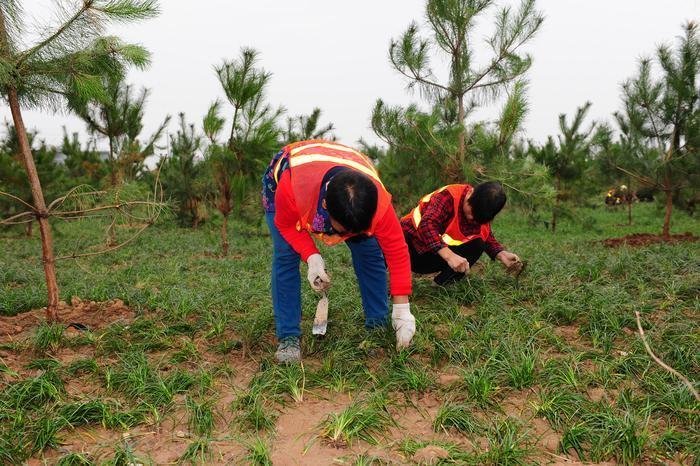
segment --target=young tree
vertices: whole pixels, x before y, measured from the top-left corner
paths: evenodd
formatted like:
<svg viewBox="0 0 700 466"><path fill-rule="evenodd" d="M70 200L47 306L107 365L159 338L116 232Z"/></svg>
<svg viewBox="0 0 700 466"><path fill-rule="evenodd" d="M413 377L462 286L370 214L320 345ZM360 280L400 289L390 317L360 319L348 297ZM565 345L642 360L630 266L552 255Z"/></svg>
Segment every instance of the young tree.
<svg viewBox="0 0 700 466"><path fill-rule="evenodd" d="M625 184L627 190L624 201L627 205L628 226L632 224L632 208L635 198L635 185L639 185L635 178L631 176L629 170L633 170L640 173L647 172L654 163L655 153L638 137L631 131L629 122L624 115L616 111L614 115L618 128L618 139L614 140L614 131L608 124L599 124L592 139L593 160L598 180L607 185L618 187ZM623 171L622 167L626 167Z"/></svg>
<svg viewBox="0 0 700 466"><path fill-rule="evenodd" d="M535 159L546 166L555 180L556 197L551 220L552 233L556 230L557 220L564 191L562 182L576 180L582 173L586 164L592 142L591 135L595 127L595 122L586 130L581 132L582 124L592 103L588 102L583 106L578 108L572 122L568 126L566 114L560 114L559 123L561 133L558 137L558 143L550 136L544 146L534 151Z"/></svg>
<svg viewBox="0 0 700 466"><path fill-rule="evenodd" d="M150 18L157 14L157 0L84 0L67 4L57 12L58 22L39 29L39 38L28 47L22 46L31 40L25 33L25 16L19 0L3 0L0 4L0 91L9 105L18 137L20 149L31 187L34 211L38 220L42 241L42 257L48 292L47 317L50 321L58 320L57 309L59 297L52 238L47 209L21 109L35 107L52 109L61 108L63 96L72 95L76 100L107 99L101 76L121 73L128 64L143 67L150 61L147 51L142 47L125 43L117 38L103 35L104 28L111 21L125 22Z"/></svg>
<svg viewBox="0 0 700 466"><path fill-rule="evenodd" d="M180 224L184 226L198 227L203 218L203 201L205 197L204 164L196 157L202 153L203 139L201 135L197 134L193 124L187 124L184 113L180 113L180 126L175 136L171 136L170 145L170 155L161 160L161 179L165 192L177 201L177 214Z"/></svg>
<svg viewBox="0 0 700 466"><path fill-rule="evenodd" d="M160 138L170 120L170 115L166 117L154 134L143 144L138 140L143 128L143 118L149 90L144 88L135 94L132 86L125 84L123 76L113 74L103 77L103 85L107 95L107 100L100 96L87 100L80 98L68 99L72 109L87 125L88 131L94 135L107 138L109 145L110 186L115 187L126 179L133 179L142 171L145 158L153 154L155 145Z"/></svg>
<svg viewBox="0 0 700 466"><path fill-rule="evenodd" d="M529 55L520 53L520 48L534 36L543 22L543 17L535 8L535 0L523 0L518 11L514 12L508 6L502 9L495 15L495 31L487 41L492 51L492 56L482 65L478 65L475 59L476 43L472 38L476 21L486 14L487 10L495 4L495 0L426 0L426 17L431 36L427 39L420 38L418 25L414 22L399 39L390 41L389 55L392 66L408 80L409 89L416 88L434 104L442 105L446 122L457 127L457 152L447 154L450 159L447 167L452 179L460 179L467 152L465 119L480 104L496 98L520 78L530 68L532 60ZM431 65L431 55L438 51L443 51L449 64L448 76L440 81ZM382 108L379 104L372 119L382 119Z"/></svg>
<svg viewBox="0 0 700 466"><path fill-rule="evenodd" d="M649 171L638 173L632 168L622 168L644 184L659 188L665 194L665 212L662 233L664 237L669 238L674 194L697 181L698 157L698 122L700 111L700 88L697 80L700 73L700 42L697 23L689 22L684 27L684 34L680 39L677 50L664 45L657 49L656 59L663 75L657 80L652 75L652 59L641 59L638 76L625 82L622 87L624 113L631 132L646 141L656 152L655 162Z"/></svg>
<svg viewBox="0 0 700 466"><path fill-rule="evenodd" d="M320 108L315 107L310 115L299 115L293 118L288 116L287 121L287 129L282 133L283 144L288 144L296 141L314 139L322 139L335 140L335 136L331 133L335 129L333 123L329 123L322 127L318 128L320 117L322 112Z"/></svg>
<svg viewBox="0 0 700 466"><path fill-rule="evenodd" d="M0 196L0 217L11 216L21 213L32 201L32 192L27 182L27 178L19 143L19 137L14 127L9 122L5 122L5 136L0 141L0 191L11 194L17 199L12 199L7 196ZM33 153L37 172L40 178L47 181L44 189L48 196L54 196L64 191L66 179L64 167L58 164L56 159L57 153L55 148L47 146L44 141L40 141L35 131L29 131L27 135L28 142ZM31 237L35 219L22 219L20 223L24 225L26 235Z"/></svg>
<svg viewBox="0 0 700 466"><path fill-rule="evenodd" d="M378 100L372 113L371 126L376 135L388 145L388 149L378 163L383 177L389 184L396 198L405 199L409 202L406 207L415 203L422 194L434 190L436 185L445 181L445 162L450 155L457 152L457 126L445 122L441 105L435 105L430 113L420 111L416 105L410 105L406 108L386 106L383 101ZM421 176L415 176L415 167L421 167Z"/></svg>
<svg viewBox="0 0 700 466"><path fill-rule="evenodd" d="M257 52L249 48L242 48L240 60L226 61L215 69L227 100L233 108L233 113L228 140L225 144L219 143L218 137L223 130L227 120L219 115L220 103L216 102L211 106L204 120L204 131L210 141L206 154L206 159L210 168L215 192L215 205L223 217L222 232L222 253L225 257L228 253L228 218L233 209L240 207L252 181L262 171L270 156L279 144L280 129L277 125L277 120L283 112L282 108L274 109L265 102L265 91L271 77L270 73L256 67Z"/></svg>
<svg viewBox="0 0 700 466"><path fill-rule="evenodd" d="M64 133L60 150L64 157L62 161L68 175L74 183L95 186L106 176L109 170L96 147L96 143L94 139L90 140L83 146L79 138L78 133L73 132L70 138L64 126Z"/></svg>

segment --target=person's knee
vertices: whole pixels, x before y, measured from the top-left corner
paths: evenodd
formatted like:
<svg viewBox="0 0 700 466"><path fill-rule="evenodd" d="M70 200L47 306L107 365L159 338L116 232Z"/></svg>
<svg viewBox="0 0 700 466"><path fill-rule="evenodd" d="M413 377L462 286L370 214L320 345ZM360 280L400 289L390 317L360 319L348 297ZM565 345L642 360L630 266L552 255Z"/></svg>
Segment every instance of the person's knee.
<svg viewBox="0 0 700 466"><path fill-rule="evenodd" d="M455 253L459 255L468 259L471 265L477 261L485 250L485 244L484 240L480 238L477 238L458 246L450 247Z"/></svg>

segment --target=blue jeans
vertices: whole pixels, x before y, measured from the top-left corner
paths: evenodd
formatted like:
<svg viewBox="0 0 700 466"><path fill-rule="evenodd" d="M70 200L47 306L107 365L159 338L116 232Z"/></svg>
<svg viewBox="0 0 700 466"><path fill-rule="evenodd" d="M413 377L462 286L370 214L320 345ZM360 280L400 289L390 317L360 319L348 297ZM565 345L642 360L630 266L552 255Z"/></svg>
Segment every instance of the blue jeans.
<svg viewBox="0 0 700 466"><path fill-rule="evenodd" d="M273 241L273 253L271 283L273 307L277 339L301 335L301 291L300 256L282 236L274 223L274 212L266 212L266 219ZM388 298L387 269L383 254L375 237L363 237L349 238L346 243L350 249L354 268L359 285L365 317L365 327L371 328L385 325L388 319Z"/></svg>

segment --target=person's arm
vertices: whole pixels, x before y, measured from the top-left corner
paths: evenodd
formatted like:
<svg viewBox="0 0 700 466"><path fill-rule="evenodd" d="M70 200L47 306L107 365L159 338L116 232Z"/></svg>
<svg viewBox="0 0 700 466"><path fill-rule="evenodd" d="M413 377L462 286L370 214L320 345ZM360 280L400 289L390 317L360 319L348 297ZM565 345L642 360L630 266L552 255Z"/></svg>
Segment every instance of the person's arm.
<svg viewBox="0 0 700 466"><path fill-rule="evenodd" d="M493 230L491 230L485 242L485 251L488 256L493 260L495 260L500 252L506 249L498 242L493 233Z"/></svg>
<svg viewBox="0 0 700 466"><path fill-rule="evenodd" d="M410 262L410 257L401 226L393 207L390 205L383 216L377 223L375 229L374 234L384 255L389 270L390 280L390 292L392 296L392 301L396 304L408 303L408 297L412 292L412 288Z"/></svg>
<svg viewBox="0 0 700 466"><path fill-rule="evenodd" d="M508 251L498 242L493 234L493 231L491 231L485 243L485 251L492 260L497 260L503 264L507 269L520 262L520 258L515 254Z"/></svg>
<svg viewBox="0 0 700 466"><path fill-rule="evenodd" d="M437 253L449 266L452 269L456 272L465 273L469 272L470 266L468 260L453 251L446 246L444 248L440 249Z"/></svg>
<svg viewBox="0 0 700 466"><path fill-rule="evenodd" d="M300 220L300 216L294 199L289 171L285 171L280 179L275 194L275 217L274 221L282 236L292 247L296 252L300 254L302 260L306 262L310 255L320 253L309 233L305 229L297 230L297 224Z"/></svg>
<svg viewBox="0 0 700 466"><path fill-rule="evenodd" d="M374 234L384 255L390 275L390 291L393 303L391 315L392 326L396 333L396 348L400 350L409 346L416 331L416 321L410 310L409 297L412 291L410 260L408 249L399 220L391 204L382 218L376 225Z"/></svg>

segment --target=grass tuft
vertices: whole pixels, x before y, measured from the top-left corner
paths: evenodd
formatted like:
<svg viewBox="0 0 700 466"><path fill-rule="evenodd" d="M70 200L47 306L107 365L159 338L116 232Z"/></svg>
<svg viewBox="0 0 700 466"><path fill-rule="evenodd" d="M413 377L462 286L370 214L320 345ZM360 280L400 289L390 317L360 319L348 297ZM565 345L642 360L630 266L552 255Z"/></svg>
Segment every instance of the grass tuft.
<svg viewBox="0 0 700 466"><path fill-rule="evenodd" d="M199 438L190 443L184 453L180 456L179 463L202 464L208 464L212 458L212 454L209 440L205 438Z"/></svg>
<svg viewBox="0 0 700 466"><path fill-rule="evenodd" d="M249 464L257 466L271 466L273 465L270 448L266 442L261 437L256 437L252 442L247 445L247 453L245 457Z"/></svg>
<svg viewBox="0 0 700 466"><path fill-rule="evenodd" d="M42 322L37 328L34 335L32 344L35 351L40 354L57 351L60 347L63 338L63 334L65 327L63 324Z"/></svg>
<svg viewBox="0 0 700 466"><path fill-rule="evenodd" d="M325 421L321 425L321 437L327 439L331 445L340 446L351 445L354 440L362 440L371 444L377 444L381 435L385 432L388 427L395 425L395 421L387 409L387 400L384 395L378 394L367 400L357 400L341 412L329 414Z"/></svg>
<svg viewBox="0 0 700 466"><path fill-rule="evenodd" d="M213 400L208 400L198 401L188 396L186 399L186 405L189 415L188 424L190 431L201 437L210 437L213 431L214 425L214 417L212 408L214 404Z"/></svg>
<svg viewBox="0 0 700 466"><path fill-rule="evenodd" d="M92 466L95 464L92 460L89 455L82 453L70 453L63 456L57 461L56 466Z"/></svg>
<svg viewBox="0 0 700 466"><path fill-rule="evenodd" d="M440 408L433 422L433 428L436 432L448 430L452 428L464 434L480 435L485 429L480 421L473 415L474 409L471 405L460 404L444 403Z"/></svg>

